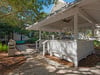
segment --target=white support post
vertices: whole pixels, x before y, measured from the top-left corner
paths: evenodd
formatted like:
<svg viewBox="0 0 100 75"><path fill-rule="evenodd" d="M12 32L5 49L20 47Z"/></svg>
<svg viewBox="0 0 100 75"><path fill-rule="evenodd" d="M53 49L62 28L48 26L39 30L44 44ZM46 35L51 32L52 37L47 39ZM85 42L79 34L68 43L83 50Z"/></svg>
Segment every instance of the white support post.
<svg viewBox="0 0 100 75"><path fill-rule="evenodd" d="M39 41L40 39L39 44L39 49L41 46L41 31L39 31Z"/></svg>
<svg viewBox="0 0 100 75"><path fill-rule="evenodd" d="M45 56L45 44L43 44L43 56Z"/></svg>
<svg viewBox="0 0 100 75"><path fill-rule="evenodd" d="M36 42L36 50L38 50L38 44L36 40L35 44Z"/></svg>
<svg viewBox="0 0 100 75"><path fill-rule="evenodd" d="M39 40L41 40L41 31L39 31Z"/></svg>
<svg viewBox="0 0 100 75"><path fill-rule="evenodd" d="M76 40L78 37L78 14L75 14L74 17L74 36Z"/></svg>
<svg viewBox="0 0 100 75"><path fill-rule="evenodd" d="M92 35L94 38L95 34L95 26L92 26Z"/></svg>
<svg viewBox="0 0 100 75"><path fill-rule="evenodd" d="M78 36L78 15L77 12L74 16L74 37L77 42ZM73 59L75 67L78 67L78 64L77 53L76 56L74 60Z"/></svg>
<svg viewBox="0 0 100 75"><path fill-rule="evenodd" d="M74 63L74 65L77 69L78 65L78 60L76 56L73 61Z"/></svg>

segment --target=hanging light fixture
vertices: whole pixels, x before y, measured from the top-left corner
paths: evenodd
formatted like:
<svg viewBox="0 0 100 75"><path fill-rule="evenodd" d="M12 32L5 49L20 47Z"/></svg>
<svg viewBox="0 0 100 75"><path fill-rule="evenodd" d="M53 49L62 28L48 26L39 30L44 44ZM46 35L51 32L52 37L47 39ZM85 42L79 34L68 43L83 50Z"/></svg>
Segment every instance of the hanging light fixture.
<svg viewBox="0 0 100 75"><path fill-rule="evenodd" d="M68 23L73 19L65 19L65 17L62 21L66 23Z"/></svg>

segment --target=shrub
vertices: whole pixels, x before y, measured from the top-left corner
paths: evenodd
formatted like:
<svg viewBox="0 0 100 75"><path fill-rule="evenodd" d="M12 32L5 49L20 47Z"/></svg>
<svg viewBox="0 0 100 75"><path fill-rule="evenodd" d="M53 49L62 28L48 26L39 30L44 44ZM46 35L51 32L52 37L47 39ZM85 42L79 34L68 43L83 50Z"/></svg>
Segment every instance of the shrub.
<svg viewBox="0 0 100 75"><path fill-rule="evenodd" d="M96 47L100 47L100 41L95 40L94 43L95 48Z"/></svg>
<svg viewBox="0 0 100 75"><path fill-rule="evenodd" d="M2 43L0 43L0 51L2 51Z"/></svg>
<svg viewBox="0 0 100 75"><path fill-rule="evenodd" d="M0 51L3 52L7 52L8 50L8 46L6 45L2 45L2 43L0 43Z"/></svg>
<svg viewBox="0 0 100 75"><path fill-rule="evenodd" d="M7 45L3 45L2 50L5 52L9 51L8 50L8 46Z"/></svg>

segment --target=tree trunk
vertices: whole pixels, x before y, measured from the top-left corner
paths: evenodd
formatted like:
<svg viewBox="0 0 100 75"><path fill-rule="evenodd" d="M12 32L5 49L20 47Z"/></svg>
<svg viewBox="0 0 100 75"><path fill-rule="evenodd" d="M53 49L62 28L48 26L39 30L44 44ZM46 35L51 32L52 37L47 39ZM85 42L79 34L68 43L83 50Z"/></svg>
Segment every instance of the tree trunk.
<svg viewBox="0 0 100 75"><path fill-rule="evenodd" d="M11 38L14 39L14 32L11 32Z"/></svg>
<svg viewBox="0 0 100 75"><path fill-rule="evenodd" d="M22 37L22 32L21 35L21 42L23 40Z"/></svg>

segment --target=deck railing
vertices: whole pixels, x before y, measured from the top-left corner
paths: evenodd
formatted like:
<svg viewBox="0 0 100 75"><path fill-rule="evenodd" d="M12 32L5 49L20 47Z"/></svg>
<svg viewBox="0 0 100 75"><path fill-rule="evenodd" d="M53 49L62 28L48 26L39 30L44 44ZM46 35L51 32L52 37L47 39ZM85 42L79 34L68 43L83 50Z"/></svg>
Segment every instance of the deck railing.
<svg viewBox="0 0 100 75"><path fill-rule="evenodd" d="M40 39L35 42L36 44L36 50L39 50L40 44L41 39L40 41Z"/></svg>
<svg viewBox="0 0 100 75"><path fill-rule="evenodd" d="M45 40L42 44L43 44L43 57L45 55L46 51L46 50L47 46L46 48L48 41L49 43L49 40ZM48 49L47 48L47 50L48 50Z"/></svg>

